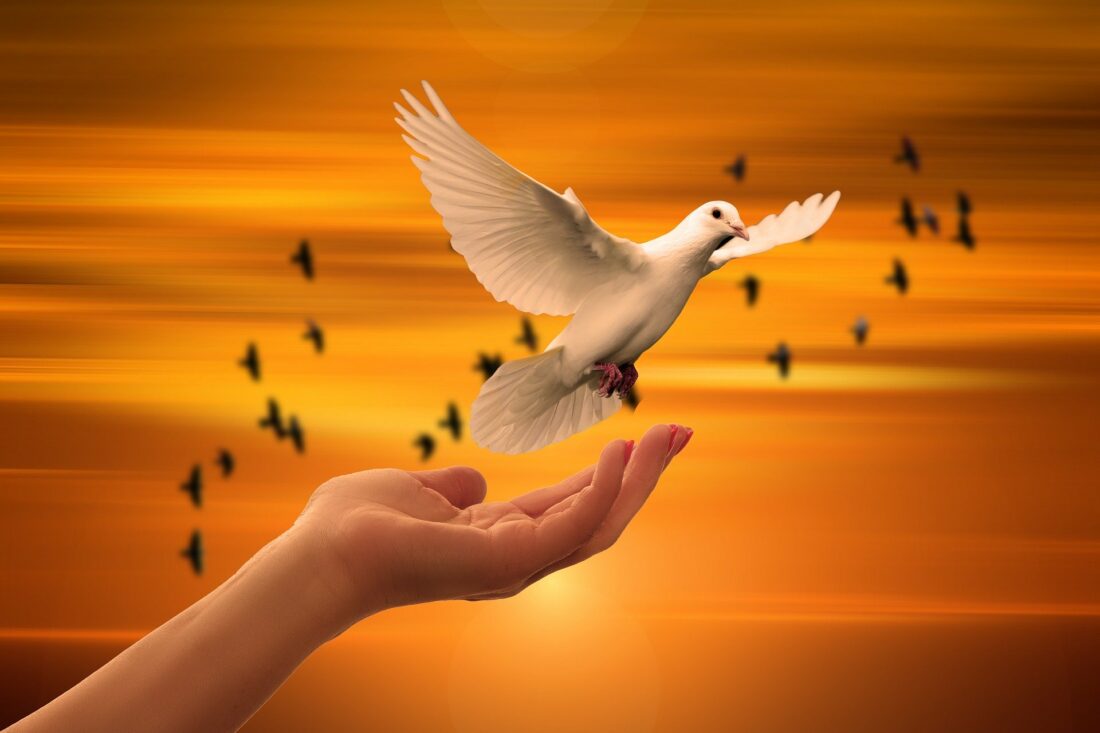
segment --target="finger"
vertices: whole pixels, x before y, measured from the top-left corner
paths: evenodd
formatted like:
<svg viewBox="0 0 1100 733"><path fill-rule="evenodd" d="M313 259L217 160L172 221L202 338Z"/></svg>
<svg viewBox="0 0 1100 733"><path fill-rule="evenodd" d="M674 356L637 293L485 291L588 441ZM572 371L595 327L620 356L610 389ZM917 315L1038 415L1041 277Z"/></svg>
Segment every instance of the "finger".
<svg viewBox="0 0 1100 733"><path fill-rule="evenodd" d="M537 524L536 533L539 544L536 550L550 561L564 556L585 542L598 530L621 491L626 466L634 441L626 442L618 440L604 448L589 486L562 501L569 505L562 511L547 515Z"/></svg>
<svg viewBox="0 0 1100 733"><path fill-rule="evenodd" d="M622 489L607 517L593 538L607 533L608 527L615 526L623 527L642 505L654 486L669 457L675 454L679 442L678 437L683 435L683 429L673 425L659 425L650 429L643 438L641 443L628 462L624 477ZM546 514L554 513L567 507L568 503L564 501L546 511Z"/></svg>
<svg viewBox="0 0 1100 733"><path fill-rule="evenodd" d="M668 463L684 448L693 434L692 430L676 425L660 425L652 428L647 432L627 467L621 491L605 520L589 540L568 556L552 563L535 574L526 582L527 586L551 573L577 563L607 549L615 543L651 494Z"/></svg>
<svg viewBox="0 0 1100 733"><path fill-rule="evenodd" d="M446 468L408 472L425 486L440 494L457 508L463 509L483 501L487 491L486 479L477 470L466 466L454 466Z"/></svg>
<svg viewBox="0 0 1100 733"><path fill-rule="evenodd" d="M499 587L505 587L521 581L539 569L568 555L590 538L604 520L620 491L626 464L628 444L620 439L605 447L598 462L590 485L564 500L571 503L568 509L530 522L510 522L494 526L489 531L492 545L496 548L501 570Z"/></svg>
<svg viewBox="0 0 1100 733"><path fill-rule="evenodd" d="M589 554L596 554L614 543L648 499L672 457L676 455L686 441L688 431L678 426L661 425L651 428L642 439L639 447L627 468L622 490L605 521L585 548L592 550Z"/></svg>
<svg viewBox="0 0 1100 733"><path fill-rule="evenodd" d="M511 596L547 575L575 564L612 546L650 495L665 467L686 445L693 434L691 429L676 425L658 425L649 430L628 462L621 491L603 523L588 541L567 556L551 563L524 580L507 589L471 596L471 601ZM566 498L545 512L544 516L563 511L576 501L576 495Z"/></svg>
<svg viewBox="0 0 1100 733"><path fill-rule="evenodd" d="M694 434L693 428L688 427L684 428L685 433L681 441L678 441L678 444L674 450L671 457L677 456L685 448L692 438Z"/></svg>
<svg viewBox="0 0 1100 733"><path fill-rule="evenodd" d="M665 461L666 468L671 461L684 447L693 435L693 431L689 428L674 424L670 426L671 433L670 440L670 449Z"/></svg>
<svg viewBox="0 0 1100 733"><path fill-rule="evenodd" d="M555 485L535 490L514 499L511 503L531 517L538 517L565 498L590 485L596 466L590 466Z"/></svg>

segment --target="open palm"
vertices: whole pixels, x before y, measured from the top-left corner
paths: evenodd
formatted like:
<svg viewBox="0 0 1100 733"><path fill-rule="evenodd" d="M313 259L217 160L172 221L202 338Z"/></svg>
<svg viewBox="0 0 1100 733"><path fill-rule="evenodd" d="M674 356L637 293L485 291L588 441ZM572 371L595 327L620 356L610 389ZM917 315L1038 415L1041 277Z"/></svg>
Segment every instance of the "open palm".
<svg viewBox="0 0 1100 733"><path fill-rule="evenodd" d="M374 470L338 477L322 485L313 495L297 524L322 536L337 569L338 586L349 604L349 616L357 618L382 608L441 599L485 599L509 596L549 573L574 564L611 546L646 500L671 458L683 448L693 433L679 426L660 425L650 429L639 444L617 440L605 447L597 463L552 486L533 491L509 501L485 503L486 482L479 472L467 466L412 472L391 469Z"/></svg>

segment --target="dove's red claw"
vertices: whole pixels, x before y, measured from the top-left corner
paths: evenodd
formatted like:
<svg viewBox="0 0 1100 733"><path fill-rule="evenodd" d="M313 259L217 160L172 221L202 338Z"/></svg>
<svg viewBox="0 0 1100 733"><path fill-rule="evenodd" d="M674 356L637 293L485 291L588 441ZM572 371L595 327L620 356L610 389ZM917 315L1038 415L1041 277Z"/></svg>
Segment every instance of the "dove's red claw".
<svg viewBox="0 0 1100 733"><path fill-rule="evenodd" d="M598 394L602 397L608 397L617 390L624 377L615 363L598 363L593 366L594 370L603 372L598 389Z"/></svg>
<svg viewBox="0 0 1100 733"><path fill-rule="evenodd" d="M622 364L621 371L622 379L616 390L620 398L625 398L637 381L639 374L633 363L629 363Z"/></svg>

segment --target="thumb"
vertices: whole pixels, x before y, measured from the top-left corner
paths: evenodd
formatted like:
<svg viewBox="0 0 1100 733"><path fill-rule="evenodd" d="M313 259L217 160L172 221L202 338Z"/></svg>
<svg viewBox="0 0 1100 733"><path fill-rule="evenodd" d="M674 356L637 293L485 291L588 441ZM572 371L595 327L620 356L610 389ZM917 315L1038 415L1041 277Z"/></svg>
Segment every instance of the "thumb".
<svg viewBox="0 0 1100 733"><path fill-rule="evenodd" d="M487 490L486 480L476 469L466 466L452 466L447 468L408 472L426 487L440 494L457 508L463 509L483 501Z"/></svg>

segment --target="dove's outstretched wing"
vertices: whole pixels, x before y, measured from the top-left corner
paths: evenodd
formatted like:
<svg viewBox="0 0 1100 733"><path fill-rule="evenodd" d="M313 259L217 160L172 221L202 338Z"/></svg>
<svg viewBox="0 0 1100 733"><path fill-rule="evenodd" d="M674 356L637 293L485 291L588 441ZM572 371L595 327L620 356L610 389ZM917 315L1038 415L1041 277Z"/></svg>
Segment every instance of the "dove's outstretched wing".
<svg viewBox="0 0 1100 733"><path fill-rule="evenodd" d="M441 214L455 250L464 256L474 275L494 297L532 314L568 315L574 313L586 295L596 286L642 267L646 259L643 249L631 241L610 234L593 220L570 188L563 196L507 164L460 127L428 82L422 83L435 114L407 91L401 90L412 111L395 104L402 117L395 120L408 134L402 137L419 156L411 157L431 195L432 206Z"/></svg>
<svg viewBox="0 0 1100 733"><path fill-rule="evenodd" d="M706 275L718 269L731 260L765 251L779 245L801 240L813 234L825 224L834 210L840 197L840 191L835 191L826 198L818 192L801 203L792 202L778 215L773 214L766 217L757 224L748 228L749 241L733 240L713 253L707 262Z"/></svg>

